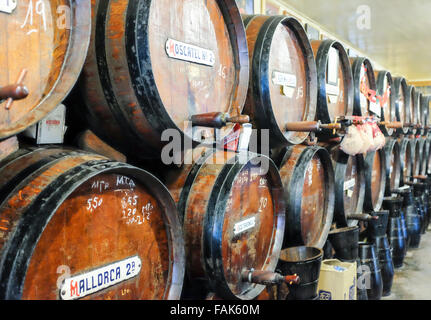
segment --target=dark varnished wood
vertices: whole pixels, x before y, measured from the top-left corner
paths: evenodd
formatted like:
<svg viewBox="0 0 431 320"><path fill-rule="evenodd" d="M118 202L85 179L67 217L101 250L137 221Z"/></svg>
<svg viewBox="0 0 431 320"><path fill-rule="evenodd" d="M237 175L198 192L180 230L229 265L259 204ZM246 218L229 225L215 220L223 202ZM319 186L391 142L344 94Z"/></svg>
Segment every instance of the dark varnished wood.
<svg viewBox="0 0 431 320"><path fill-rule="evenodd" d="M142 260L142 269L136 277L85 297L84 299L176 299L180 297L184 272L184 253L181 229L173 201L165 187L155 178L144 171L125 164L109 161L104 157L83 152L51 148L35 148L18 152L0 163L0 186L1 190L0 213L0 252L2 259L0 266L0 294L3 299L53 300L61 298L57 283L60 266L69 268L71 277L136 255Z"/></svg>
<svg viewBox="0 0 431 320"><path fill-rule="evenodd" d="M372 152L367 153L365 159L365 180L366 182L365 187L365 191L364 210L368 213L380 210L382 205L385 192L386 184L386 154L384 149L380 149L380 150Z"/></svg>
<svg viewBox="0 0 431 320"><path fill-rule="evenodd" d="M371 116L372 114L369 109L370 105L370 102L364 94L360 90L361 82L364 81L366 87L372 90L376 91L376 81L374 73L373 67L369 59L360 57L358 58L351 59L353 79L354 83L354 115L361 116ZM367 70L364 74L364 67Z"/></svg>
<svg viewBox="0 0 431 320"><path fill-rule="evenodd" d="M17 1L17 8L10 14L2 13L0 17L0 68L3 70L0 75L0 87L15 83L19 75L24 70L28 71L23 83L27 88L29 93L26 99L14 102L7 111L6 102L0 103L0 139L12 136L24 130L44 117L62 102L74 85L80 73L86 56L90 34L90 0L42 0L40 1Z"/></svg>
<svg viewBox="0 0 431 320"><path fill-rule="evenodd" d="M317 65L318 89L317 118L324 123L334 123L340 117L353 115L353 92L354 94L352 71L349 59L344 46L339 42L332 40L316 41L311 41ZM334 49L337 54L337 59L331 63L337 63L338 76L336 85L329 83L328 75L329 69L334 67L329 65L330 61L330 51Z"/></svg>
<svg viewBox="0 0 431 320"><path fill-rule="evenodd" d="M403 139L399 139L400 148L401 168L402 175L401 176L402 181L402 185L409 181L413 173L413 169L414 153L413 144L411 140L407 138L401 138Z"/></svg>
<svg viewBox="0 0 431 320"><path fill-rule="evenodd" d="M200 148L192 152L195 162L183 165L180 169L167 172L166 183L177 204L184 226L188 278L192 280L201 279L207 287L219 297L225 299L255 299L265 287L243 281L242 272L252 269L264 271L274 271L280 254L285 224L285 210L280 176L273 162L268 162L270 170L266 173L252 162L256 155L244 153L240 154L218 150L208 150ZM242 233L235 235L235 226L240 222L254 217L256 225ZM240 156L245 157L241 165Z"/></svg>
<svg viewBox="0 0 431 320"><path fill-rule="evenodd" d="M380 117L381 121L383 121L387 123L391 123L396 121L395 99L393 79L391 73L387 71L376 71L375 74L377 90L377 96L381 97L381 100L377 100L383 110ZM385 135L386 136L391 136L397 131L393 129L386 126L380 126L380 128Z"/></svg>
<svg viewBox="0 0 431 320"><path fill-rule="evenodd" d="M410 117L410 112L409 105L410 101L408 98L408 88L407 84L406 79L401 77L393 78L393 93L395 96L394 98L395 102L395 106L396 120L404 124L408 124L411 122ZM407 134L409 130L408 126L398 130L397 130L399 134Z"/></svg>
<svg viewBox="0 0 431 320"><path fill-rule="evenodd" d="M284 149L278 156L276 162L279 166L285 192L284 193L286 204L286 232L285 236L284 247L302 245L323 248L333 219L334 209L334 178L333 167L328 152L323 148L316 146L312 147L300 146L295 146Z"/></svg>
<svg viewBox="0 0 431 320"><path fill-rule="evenodd" d="M185 2L181 0L143 1L104 1L92 0L93 29L89 55L85 66L82 87L87 107L85 113L94 132L129 157L136 158L156 158L160 156L160 150L166 143L161 140L162 132L167 129L177 129L184 138L191 139L197 144L204 135L208 144L220 139L232 132L234 125L230 124L218 131L217 138L213 129L201 127L192 127L189 122L191 116L213 112L223 112L235 117L241 113L245 99L248 76L248 54L244 29L239 12L234 0L212 1L197 0ZM215 56L214 67L170 58L165 50L168 38L212 51Z"/></svg>
<svg viewBox="0 0 431 320"><path fill-rule="evenodd" d="M351 156L346 154L336 146L326 146L326 147L330 153L334 169L335 183L335 201L334 220L339 228L358 225L358 220L354 219L349 219L349 216L360 214L363 212L363 205L365 197L365 179L364 160L362 155Z"/></svg>
<svg viewBox="0 0 431 320"><path fill-rule="evenodd" d="M386 186L385 195L389 197L392 193L390 191L399 188L402 179L401 178L402 173L401 166L401 151L400 146L397 140L392 138L387 138L386 143L385 149L386 155Z"/></svg>
<svg viewBox="0 0 431 320"><path fill-rule="evenodd" d="M302 143L308 136L309 132L286 131L286 124L290 122L314 121L316 112L316 92L317 88L316 67L310 43L302 26L294 17L254 15L243 17L246 30L250 60L250 82L244 112L249 116L256 127L260 129L269 129L271 133L270 138L270 146L275 148L289 145ZM273 80L275 71L296 77L296 85L284 87Z"/></svg>
<svg viewBox="0 0 431 320"><path fill-rule="evenodd" d="M418 115L416 109L415 102L416 92L416 88L413 86L408 86L407 89L407 100L409 101L407 105L405 106L408 108L408 112L410 115L409 121L410 125L409 134L413 134L414 136L417 132L417 128L416 127L418 120Z"/></svg>

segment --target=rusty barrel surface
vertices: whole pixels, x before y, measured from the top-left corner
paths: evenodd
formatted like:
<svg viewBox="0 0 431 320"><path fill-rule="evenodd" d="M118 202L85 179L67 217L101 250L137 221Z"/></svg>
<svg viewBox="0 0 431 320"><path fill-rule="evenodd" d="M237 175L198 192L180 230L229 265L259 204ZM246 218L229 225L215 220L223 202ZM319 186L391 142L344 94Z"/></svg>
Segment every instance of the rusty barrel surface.
<svg viewBox="0 0 431 320"><path fill-rule="evenodd" d="M382 99L377 101L381 109L381 114L377 116L379 116L380 120L386 122L390 123L396 121L396 111L394 95L393 90L393 79L391 73L387 71L379 71L375 73L377 90L377 94ZM397 130L384 126L380 126L380 128L385 135L386 136L392 136Z"/></svg>
<svg viewBox="0 0 431 320"><path fill-rule="evenodd" d="M234 125L229 123L224 127L216 129L191 124L192 116L220 113L234 117L241 113L246 97L249 72L248 52L245 31L238 8L234 0L210 1L156 0L136 0L104 1L92 0L92 35L88 57L84 69L81 87L86 106L84 112L93 131L105 141L111 144L129 157L140 158L159 158L161 149L168 143L161 138L166 129L176 129L182 139L198 144L204 137L207 145L220 140L232 132Z"/></svg>
<svg viewBox="0 0 431 320"><path fill-rule="evenodd" d="M380 115L380 109L379 112L373 108L370 99L372 99L372 92L376 93L376 81L374 72L373 67L369 59L361 57L351 59L352 70L354 87L354 115L359 116L371 116L374 114Z"/></svg>
<svg viewBox="0 0 431 320"><path fill-rule="evenodd" d="M406 138L401 138L403 139L398 139L400 146L401 171L402 172L401 179L402 182L401 185L404 185L405 183L410 181L410 178L413 174L414 152L413 143L410 139Z"/></svg>
<svg viewBox="0 0 431 320"><path fill-rule="evenodd" d="M395 104L396 120L404 124L411 124L410 116L411 118L410 109L410 100L408 94L408 86L405 78L401 77L395 77L393 83L393 89ZM397 129L399 134L407 134L409 131L409 127L405 126L401 129Z"/></svg>
<svg viewBox="0 0 431 320"><path fill-rule="evenodd" d="M294 17L276 16L252 15L250 16L243 16L247 37L250 59L250 82L244 112L249 115L257 128L270 130L270 147L279 147L300 144L309 136L308 132L287 131L285 126L289 123L304 121L314 121L316 113L317 85L316 66L311 46L305 31L300 23Z"/></svg>
<svg viewBox="0 0 431 320"><path fill-rule="evenodd" d="M146 172L129 165L108 160L100 156L78 151L54 147L21 149L0 163L0 298L7 299L52 300L59 299L126 299L130 300L179 299L181 293L185 267L182 231L176 211L175 203L167 190L158 179Z"/></svg>
<svg viewBox="0 0 431 320"><path fill-rule="evenodd" d="M364 211L370 213L381 209L385 192L386 184L386 154L384 149L380 149L380 150L372 152L368 152L365 157L365 188Z"/></svg>
<svg viewBox="0 0 431 320"><path fill-rule="evenodd" d="M349 59L344 46L339 42L332 40L316 41L311 41L315 57L317 67L318 87L317 114L317 119L324 123L335 123L340 117L353 115L353 102L354 92L352 71ZM324 136L332 136L330 131L323 131Z"/></svg>
<svg viewBox="0 0 431 320"><path fill-rule="evenodd" d="M400 187L402 171L401 168L401 149L399 144L397 140L392 138L387 138L385 147L386 157L386 182L385 195L390 197L392 193L391 191L399 188Z"/></svg>
<svg viewBox="0 0 431 320"><path fill-rule="evenodd" d="M337 146L326 146L330 154L334 169L335 183L335 200L334 221L339 228L350 226L354 226L358 224L358 220L348 218L352 215L362 214L363 206L365 195L365 182L364 159L362 155L351 156L346 154Z"/></svg>
<svg viewBox="0 0 431 320"><path fill-rule="evenodd" d="M264 286L247 282L242 279L242 273L247 270L275 271L281 249L285 225L285 211L281 180L276 165L268 158L251 153L238 153L209 149L195 149L193 156L195 161L188 161L181 168L168 172L165 178L167 185L177 204L178 210L183 222L185 241L187 268L187 279L202 279L207 287L220 298L249 300L255 298L264 290ZM259 163L259 158L264 161Z"/></svg>
<svg viewBox="0 0 431 320"><path fill-rule="evenodd" d="M1 29L0 34L0 88L20 83L28 88L28 96L23 100L15 101L8 107L8 100L0 101L0 140L20 133L46 116L65 99L77 80L85 60L89 42L91 25L90 0L42 0L38 1L6 1L14 8L10 13L2 12L0 16Z"/></svg>
<svg viewBox="0 0 431 320"><path fill-rule="evenodd" d="M300 145L289 147L281 151L276 157L276 164L278 165L284 188L284 196L286 204L286 227L284 247L299 246L310 246L319 248L323 248L333 220L335 195L334 192L334 172L329 154L326 149L318 146L310 147Z"/></svg>

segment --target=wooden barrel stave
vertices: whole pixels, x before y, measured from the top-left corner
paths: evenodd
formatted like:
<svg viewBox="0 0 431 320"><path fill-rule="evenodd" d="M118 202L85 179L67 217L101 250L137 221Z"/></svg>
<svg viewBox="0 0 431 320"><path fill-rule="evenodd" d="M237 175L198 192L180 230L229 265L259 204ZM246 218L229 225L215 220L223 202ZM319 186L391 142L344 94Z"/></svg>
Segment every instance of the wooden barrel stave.
<svg viewBox="0 0 431 320"><path fill-rule="evenodd" d="M411 117L409 108L410 100L408 97L408 86L405 78L401 77L395 77L393 83L393 92L395 96L395 104L396 120L405 124L411 123L410 117ZM399 134L406 134L410 131L408 127L404 127L401 129L397 129Z"/></svg>
<svg viewBox="0 0 431 320"><path fill-rule="evenodd" d="M364 94L360 91L361 85L362 80L368 89L376 91L376 81L374 73L373 67L369 59L361 57L357 58L351 59L352 69L354 88L354 109L353 114L357 116L370 116L374 114L370 109L370 102ZM366 67L366 74L364 71Z"/></svg>
<svg viewBox="0 0 431 320"><path fill-rule="evenodd" d="M400 187L401 177L402 172L401 167L401 153L400 146L397 140L391 138L387 138L385 149L386 155L386 181L385 196L390 197L392 194L391 190L394 190Z"/></svg>
<svg viewBox="0 0 431 320"><path fill-rule="evenodd" d="M353 116L353 92L354 94L352 71L349 59L346 50L342 44L333 40L326 40L322 41L311 41L315 56L317 68L318 84L317 119L324 123L335 123L339 117L348 116ZM329 131L324 130L324 136L333 136ZM329 69L334 69L330 74ZM330 64L335 65L330 68Z"/></svg>
<svg viewBox="0 0 431 320"><path fill-rule="evenodd" d="M420 136L424 135L425 131L424 130L424 121L423 116L424 116L421 111L421 109L422 93L418 90L416 90L414 100L414 112L416 116L416 119L415 123L418 127L417 131L417 135L421 135Z"/></svg>
<svg viewBox="0 0 431 320"><path fill-rule="evenodd" d="M420 175L426 175L430 153L429 155L429 140L424 137L421 138L422 144L422 156L420 170Z"/></svg>
<svg viewBox="0 0 431 320"><path fill-rule="evenodd" d="M184 164L182 168L168 172L166 176L166 183L177 205L180 216L183 217L187 263L187 274L192 283L196 280L202 280L201 285L206 287L222 299L240 299L245 300L254 299L264 290L264 286L243 281L241 273L252 268L256 270L274 271L279 257L284 233L285 213L281 181L277 168L271 160L265 157L269 166L269 172L260 171L260 166L251 163L260 156L250 153L237 153L200 148L193 152L194 163ZM242 232L237 228L248 219L255 219L256 224Z"/></svg>
<svg viewBox="0 0 431 320"><path fill-rule="evenodd" d="M314 247L323 248L333 220L334 210L334 174L333 167L328 153L325 148L319 147L293 146L281 151L276 157L276 162L279 168L283 183L284 189L284 196L286 203L286 225L285 238L283 247L288 247L301 245Z"/></svg>
<svg viewBox="0 0 431 320"><path fill-rule="evenodd" d="M379 116L382 121L387 122L396 122L396 113L393 84L393 79L391 73L387 71L383 71L377 72L376 70L375 75L376 77L377 95L385 99L385 95L389 99L383 103L381 115ZM385 136L391 136L397 131L385 126L380 126ZM380 101L377 102L380 104Z"/></svg>
<svg viewBox="0 0 431 320"><path fill-rule="evenodd" d="M421 139L412 138L411 140L413 153L413 165L412 169L411 180L413 180L412 176L416 176L420 174L421 165L422 159L423 145Z"/></svg>
<svg viewBox="0 0 431 320"><path fill-rule="evenodd" d="M107 160L103 157L81 152L55 148L28 150L0 168L1 172L16 168L20 180L4 198L0 206L1 227L0 294L3 299L66 299L71 298L94 299L178 299L181 293L184 270L184 251L181 231L173 200L164 186L154 177L144 171L128 165ZM79 284L78 291L60 289L57 283L61 266L66 283L78 274L100 269L104 266L136 255L145 261L139 273L128 280L92 292ZM136 205L147 206L147 200L152 207L147 209L147 224L138 225L137 216L128 217L124 210L132 207L121 196L132 198ZM0 187L2 192L8 188L9 176L1 174ZM100 210L104 202L111 210ZM96 288L92 282L90 290Z"/></svg>
<svg viewBox="0 0 431 320"><path fill-rule="evenodd" d="M386 184L386 154L384 149L380 149L380 150L372 152L367 153L365 159L365 190L364 211L368 213L381 210L382 205L385 192Z"/></svg>
<svg viewBox="0 0 431 320"><path fill-rule="evenodd" d="M407 89L407 98L409 102L406 106L407 106L409 111L408 112L410 115L410 122L411 126L409 132L409 133L415 135L417 132L417 128L414 126L416 125L418 120L418 116L416 111L415 100L416 94L416 90L414 86L408 86Z"/></svg>
<svg viewBox="0 0 431 320"><path fill-rule="evenodd" d="M316 66L311 46L305 31L300 23L294 17L276 16L256 16L243 16L246 29L250 58L250 81L245 106L244 113L250 116L252 121L258 129L267 129L271 130L270 141L270 147L275 148L303 143L308 136L308 132L286 131L286 124L290 122L315 121L317 88ZM294 79L293 83L285 84L276 80L276 73Z"/></svg>
<svg viewBox="0 0 431 320"><path fill-rule="evenodd" d="M362 214L363 210L363 205L365 197L365 181L364 160L362 155L351 156L346 154L336 146L327 147L330 154L334 169L335 181L335 200L334 221L339 228L354 226L358 225L358 220L354 219L349 219L350 215Z"/></svg>
<svg viewBox="0 0 431 320"><path fill-rule="evenodd" d="M0 37L2 44L0 50L0 66L7 71L0 76L0 87L14 83L22 70L28 70L23 83L28 89L29 93L28 97L20 101L15 101L9 110L3 110L0 114L0 140L17 134L41 120L63 101L77 81L85 60L89 42L91 30L90 0L58 0L50 1L44 0L39 2L19 2L16 8L12 14L3 14L0 18L0 24L5 26L5 35ZM6 103L1 103L0 107L4 108Z"/></svg>
<svg viewBox="0 0 431 320"><path fill-rule="evenodd" d="M431 123L430 120L430 110L431 100L431 96L423 95L422 94L421 101L421 115L422 123L424 127L424 135L427 136L429 132L429 127Z"/></svg>
<svg viewBox="0 0 431 320"><path fill-rule="evenodd" d="M402 181L401 185L405 185L405 183L410 181L410 177L412 176L413 172L414 151L413 147L413 143L410 139L406 138L402 138L404 139L399 139L400 147L401 169L402 174L401 177Z"/></svg>
<svg viewBox="0 0 431 320"><path fill-rule="evenodd" d="M93 30L89 56L84 69L84 78L81 86L87 106L84 110L90 124L96 133L128 156L136 158L159 158L161 149L167 143L161 139L163 132L168 129L177 129L182 138L198 144L205 135L207 145L232 133L234 123L217 130L196 126L192 128L190 121L191 116L213 112L220 112L236 115L241 112L245 100L248 77L248 54L245 33L237 6L233 0L215 1L199 1L188 3L181 1L123 1L107 2L92 0L93 10ZM201 60L190 62L172 55L171 48L180 48L192 46L202 48ZM140 145L138 155L135 145Z"/></svg>

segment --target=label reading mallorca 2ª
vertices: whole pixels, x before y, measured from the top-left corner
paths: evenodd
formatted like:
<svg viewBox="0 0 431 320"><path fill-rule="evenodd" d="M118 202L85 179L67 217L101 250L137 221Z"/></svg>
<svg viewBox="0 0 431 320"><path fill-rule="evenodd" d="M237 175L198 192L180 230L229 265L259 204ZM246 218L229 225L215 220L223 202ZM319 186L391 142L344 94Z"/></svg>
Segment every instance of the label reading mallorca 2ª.
<svg viewBox="0 0 431 320"><path fill-rule="evenodd" d="M214 66L215 62L215 54L210 50L178 41L169 38L166 42L166 51L167 55L171 58L204 65L209 66Z"/></svg>
<svg viewBox="0 0 431 320"><path fill-rule="evenodd" d="M65 280L60 289L60 296L62 300L70 300L79 299L97 292L137 276L141 270L141 260L137 255L96 269L82 274L76 275Z"/></svg>

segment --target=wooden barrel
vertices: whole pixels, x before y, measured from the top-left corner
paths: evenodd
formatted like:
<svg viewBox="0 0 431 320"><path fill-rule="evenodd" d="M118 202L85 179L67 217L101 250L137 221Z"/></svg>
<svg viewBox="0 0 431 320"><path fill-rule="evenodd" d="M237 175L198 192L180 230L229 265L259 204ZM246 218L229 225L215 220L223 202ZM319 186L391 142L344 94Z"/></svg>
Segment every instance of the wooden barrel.
<svg viewBox="0 0 431 320"><path fill-rule="evenodd" d="M345 153L337 146L331 146L329 149L334 169L335 183L335 201L334 220L339 228L355 226L358 224L358 220L354 219L349 219L349 216L362 214L363 210L363 205L365 197L365 182L364 159L362 155L351 156Z"/></svg>
<svg viewBox="0 0 431 320"><path fill-rule="evenodd" d="M415 124L416 124L418 128L416 134L421 136L425 134L424 125L424 114L422 114L422 108L421 104L422 100L422 93L417 90L416 89L414 100L414 112L416 116L416 120Z"/></svg>
<svg viewBox="0 0 431 320"><path fill-rule="evenodd" d="M317 119L324 123L335 123L340 117L353 115L353 96L354 92L353 83L352 71L349 59L346 51L343 45L337 41L328 39L323 41L310 41L315 55L317 69L318 87L317 114ZM323 131L325 136L331 136L331 131Z"/></svg>
<svg viewBox="0 0 431 320"><path fill-rule="evenodd" d="M383 200L385 194L386 182L386 154L384 148L374 152L370 152L366 154L364 165L365 171L365 188L364 211L368 213L380 210L382 206Z"/></svg>
<svg viewBox="0 0 431 320"><path fill-rule="evenodd" d="M325 243L333 220L335 195L334 192L334 172L329 154L326 149L318 146L308 147L302 146L295 146L284 149L280 154L276 156L276 164L278 165L284 188L284 196L286 204L286 229L284 247L301 246L308 246L312 247L323 248Z"/></svg>
<svg viewBox="0 0 431 320"><path fill-rule="evenodd" d="M420 174L421 165L422 161L423 147L423 143L422 139L413 138L411 139L412 145L413 155L413 159L412 176L416 176Z"/></svg>
<svg viewBox="0 0 431 320"><path fill-rule="evenodd" d="M405 106L408 108L408 112L410 115L409 124L410 122L410 128L409 133L415 135L417 131L416 125L418 120L418 115L416 111L415 101L416 97L416 90L414 86L408 86L407 89L407 96L409 103Z"/></svg>
<svg viewBox="0 0 431 320"><path fill-rule="evenodd" d="M62 102L74 85L80 73L86 57L90 35L91 20L90 9L90 0L42 0L38 1L7 1L13 9L11 13L1 12L0 17L1 33L0 42L0 88L20 83L26 86L29 94L24 100L16 101L8 108L6 101L0 101L0 140L19 133L42 119ZM27 72L23 80L20 78Z"/></svg>
<svg viewBox="0 0 431 320"><path fill-rule="evenodd" d="M421 139L423 144L422 159L420 169L420 175L427 175L428 165L430 153L430 140L425 137L422 137Z"/></svg>
<svg viewBox="0 0 431 320"><path fill-rule="evenodd" d="M20 150L0 163L0 298L41 300L62 299L180 299L185 265L183 237L174 202L168 191L158 179L143 170L87 153L59 148L34 148Z"/></svg>
<svg viewBox="0 0 431 320"><path fill-rule="evenodd" d="M427 162L427 166L426 175L431 174L431 137L428 137L427 140L428 151Z"/></svg>
<svg viewBox="0 0 431 320"><path fill-rule="evenodd" d="M397 121L396 116L396 111L394 95L393 90L393 79L391 73L387 71L374 72L376 77L377 95L383 98L383 102L379 101L378 102L382 110L381 111L380 119L385 122L393 122ZM391 136L397 131L385 126L380 126L380 128L385 135L386 136ZM380 104L383 103L383 105Z"/></svg>
<svg viewBox="0 0 431 320"><path fill-rule="evenodd" d="M365 90L360 90L363 88L376 92L376 81L374 72L373 67L369 59L361 57L351 59L353 79L354 91L354 109L353 113L357 116L372 116L373 114L380 115L380 110L374 112L369 108L372 106L369 99L367 97Z"/></svg>
<svg viewBox="0 0 431 320"><path fill-rule="evenodd" d="M394 190L400 187L401 177L402 173L401 168L401 149L399 144L397 140L392 138L388 138L385 146L386 158L386 186L385 195L389 197L392 193L391 190Z"/></svg>
<svg viewBox="0 0 431 320"><path fill-rule="evenodd" d="M402 182L401 185L403 185L410 180L411 175L412 177L413 171L414 151L413 147L413 143L410 139L406 138L404 138L399 140L400 146L401 169L402 174L401 177Z"/></svg>
<svg viewBox="0 0 431 320"><path fill-rule="evenodd" d="M395 96L394 101L395 99L396 120L404 124L408 124L411 122L410 117L411 117L409 108L410 100L408 94L408 86L405 78L399 77L394 78L393 85L393 92ZM408 126L404 126L402 129L398 129L398 134L406 134L410 131Z"/></svg>
<svg viewBox="0 0 431 320"><path fill-rule="evenodd" d="M256 298L264 289L263 285L247 282L242 277L243 272L251 269L267 271L275 271L281 249L285 225L285 212L281 179L275 164L268 158L249 153L236 153L209 149L204 151L200 148L193 153L198 156L193 163L183 165L180 169L168 172L166 176L167 185L177 204L179 213L182 218L185 237L186 261L188 279L204 279L205 285L221 299L242 299L247 300ZM262 159L262 167L256 160Z"/></svg>
<svg viewBox="0 0 431 320"><path fill-rule="evenodd" d="M219 129L195 126L190 121L192 116L220 113L236 116L241 113L246 95L248 79L248 53L245 33L240 14L234 0L208 1L160 0L156 1L138 0L106 1L92 0L92 36L89 53L83 73L82 90L87 107L84 111L94 132L131 158L160 158L160 151L167 142L161 140L163 132L168 129L177 129L182 138L199 143L204 136L209 145L232 132L234 124L229 124Z"/></svg>
<svg viewBox="0 0 431 320"><path fill-rule="evenodd" d="M301 24L294 17L255 15L247 15L243 17L246 30L250 60L250 79L244 113L249 115L256 128L270 130L270 148L300 144L309 136L309 132L303 132L287 131L286 125L291 122L314 121L316 113L317 85L316 66L311 46L306 33Z"/></svg>
<svg viewBox="0 0 431 320"><path fill-rule="evenodd" d="M422 95L421 100L421 109L422 123L424 127L425 132L423 133L426 135L430 132L430 128L431 124L430 118L431 114L430 115L431 100L431 96L426 95Z"/></svg>

